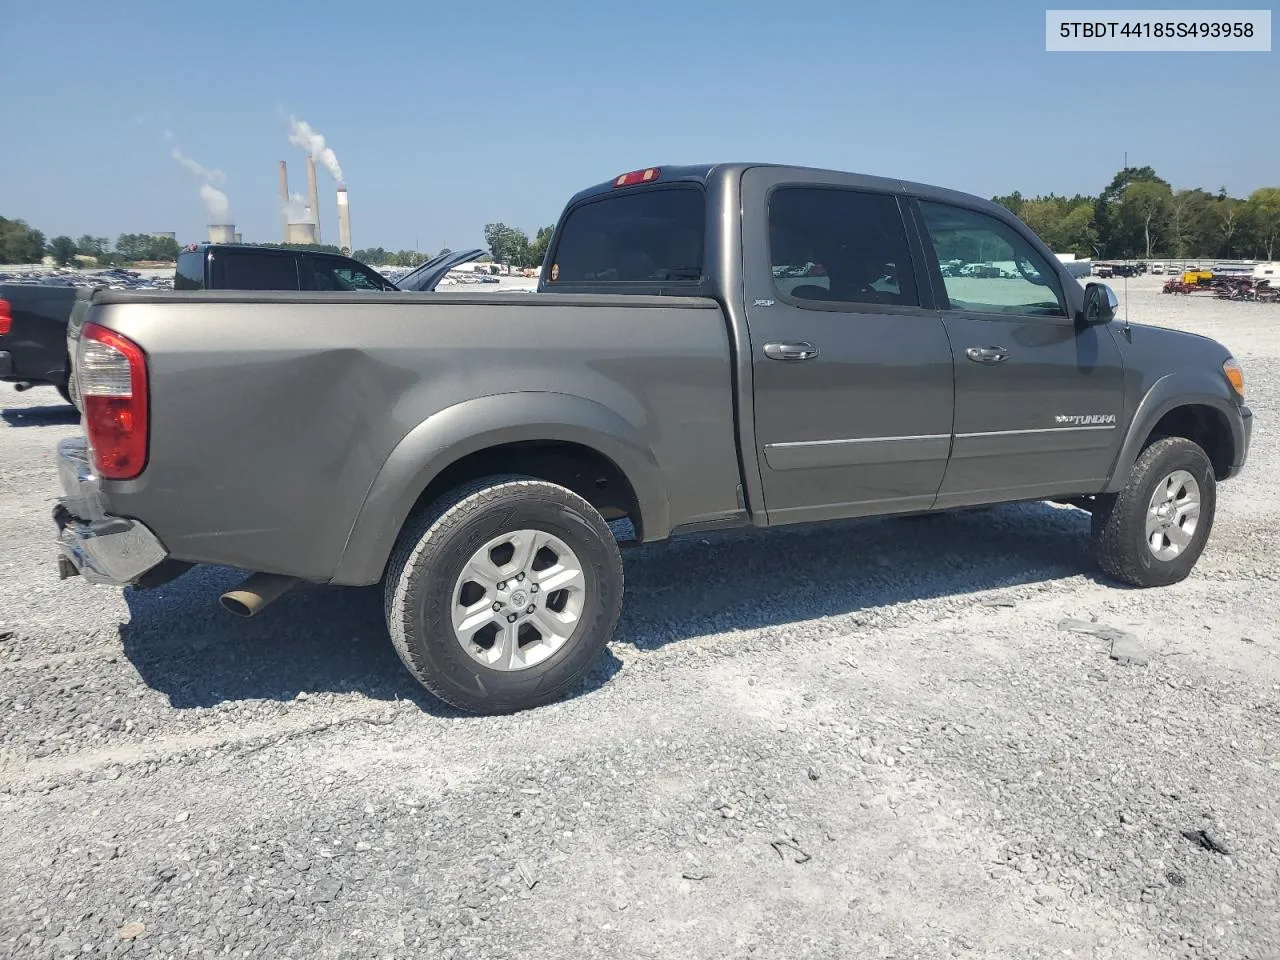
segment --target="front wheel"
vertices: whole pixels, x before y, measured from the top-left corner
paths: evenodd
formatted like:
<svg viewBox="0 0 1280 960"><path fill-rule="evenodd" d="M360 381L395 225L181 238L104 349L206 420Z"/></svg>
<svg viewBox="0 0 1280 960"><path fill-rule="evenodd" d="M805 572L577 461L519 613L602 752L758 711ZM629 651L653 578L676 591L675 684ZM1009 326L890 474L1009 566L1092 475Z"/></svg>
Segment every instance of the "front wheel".
<svg viewBox="0 0 1280 960"><path fill-rule="evenodd" d="M1216 481L1212 464L1201 447L1185 438L1171 437L1154 442L1138 456L1125 487L1117 494L1097 497L1092 518L1092 538L1096 559L1102 570L1114 578L1138 587L1163 586L1185 580L1200 557L1213 525L1216 503Z"/></svg>
<svg viewBox="0 0 1280 960"><path fill-rule="evenodd" d="M623 592L623 571L618 547L606 522L586 500L558 485L522 477L491 477L457 488L424 510L403 532L390 562L384 586L385 609L390 635L401 660L418 681L439 698L468 712L490 714L508 713L548 703L562 696L581 679L612 635L619 616Z"/></svg>

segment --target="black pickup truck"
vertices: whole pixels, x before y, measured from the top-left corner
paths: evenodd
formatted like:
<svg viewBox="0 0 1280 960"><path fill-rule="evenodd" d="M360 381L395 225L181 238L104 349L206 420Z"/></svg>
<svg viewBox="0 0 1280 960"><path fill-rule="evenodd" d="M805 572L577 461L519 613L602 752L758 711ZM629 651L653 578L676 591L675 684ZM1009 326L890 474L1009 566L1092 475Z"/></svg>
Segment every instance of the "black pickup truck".
<svg viewBox="0 0 1280 960"><path fill-rule="evenodd" d="M175 267L174 290L394 291L401 288L378 272L349 257L320 251L208 243L191 245L182 252ZM53 385L67 401L72 403L69 359L66 342L68 323L77 299L77 287L21 283L0 285L0 381L14 383L20 392L37 385ZM439 269L421 269L412 275L415 281L428 283L411 289L430 289L461 256L453 256ZM442 257L423 267L434 268ZM79 297L87 305L89 293Z"/></svg>
<svg viewBox="0 0 1280 960"><path fill-rule="evenodd" d="M70 366L66 345L67 325L77 298L77 288L70 286L54 286L31 283L0 284L0 381L14 384L20 392L38 385L53 385L69 403L68 383Z"/></svg>

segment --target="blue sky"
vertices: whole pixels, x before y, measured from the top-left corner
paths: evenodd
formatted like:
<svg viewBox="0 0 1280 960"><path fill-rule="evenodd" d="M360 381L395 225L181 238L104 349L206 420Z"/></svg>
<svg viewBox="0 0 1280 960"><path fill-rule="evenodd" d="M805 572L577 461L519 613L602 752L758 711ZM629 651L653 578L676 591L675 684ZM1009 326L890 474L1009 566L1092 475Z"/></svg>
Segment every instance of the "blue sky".
<svg viewBox="0 0 1280 960"><path fill-rule="evenodd" d="M214 3L4 2L0 13L5 42L0 64L0 215L23 218L50 236L176 230L183 241L202 238L207 220L195 180L171 158L165 130L189 157L224 172L233 219L248 241L280 239L276 161L289 160L291 189L305 190L304 154L288 143L288 114L307 120L334 147L349 186L354 244L430 250L482 243L483 224L497 219L530 231L554 221L574 190L645 165L739 159L791 162L922 180L977 193L1097 192L1121 166L1126 149L1131 164L1149 164L1174 184L1244 194L1261 185L1280 185L1280 128L1270 107L1280 74L1280 53L1085 54L1044 51L1044 4L780 2L624 2L343 3L218 0ZM320 174L322 230L336 240L334 182Z"/></svg>

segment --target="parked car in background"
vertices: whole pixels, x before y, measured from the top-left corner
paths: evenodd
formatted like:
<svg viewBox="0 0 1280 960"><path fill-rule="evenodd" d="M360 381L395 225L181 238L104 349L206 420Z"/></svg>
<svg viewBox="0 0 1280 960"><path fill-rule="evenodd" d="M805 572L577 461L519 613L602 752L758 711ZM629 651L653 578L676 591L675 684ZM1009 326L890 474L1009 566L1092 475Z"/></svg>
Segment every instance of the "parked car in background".
<svg viewBox="0 0 1280 960"><path fill-rule="evenodd" d="M1090 511L1094 558L1103 572L1123 583L1149 588L1184 580L1199 558L1214 522L1217 484L1238 475L1247 459L1252 425L1241 368L1224 346L1206 337L1114 320L1118 300L1106 284L1081 285L1036 234L1004 207L969 194L898 180L776 165L723 164L634 171L578 192L554 229L537 295L517 298L486 292L365 294L340 291L99 292L71 329L85 433L57 445L64 496L55 509L60 574L108 584L157 585L200 563L241 568L249 577L221 599L230 611L252 616L298 582L382 586L388 633L405 667L434 694L465 710L498 714L557 700L581 680L615 630L625 586L613 520L643 543L695 532L939 511L1017 501L1054 500ZM943 273L942 264L980 256L1013 266L1016 277Z"/></svg>
<svg viewBox="0 0 1280 960"><path fill-rule="evenodd" d="M435 290L443 279L448 275L449 271L483 256L486 251L481 248L471 248L438 255L422 264L400 279L396 285L399 290L411 292L429 292Z"/></svg>
<svg viewBox="0 0 1280 960"><path fill-rule="evenodd" d="M1150 271L1152 275L1163 275L1165 268L1164 262L1153 262L1151 265Z"/></svg>

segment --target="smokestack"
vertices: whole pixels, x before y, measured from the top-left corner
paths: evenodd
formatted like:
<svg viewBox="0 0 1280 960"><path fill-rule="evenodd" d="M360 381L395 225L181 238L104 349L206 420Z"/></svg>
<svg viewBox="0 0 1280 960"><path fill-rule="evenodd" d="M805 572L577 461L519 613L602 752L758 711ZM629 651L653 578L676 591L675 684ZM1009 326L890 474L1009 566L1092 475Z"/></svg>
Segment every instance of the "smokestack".
<svg viewBox="0 0 1280 960"><path fill-rule="evenodd" d="M279 163L279 186L280 200L285 242L288 242L288 207L290 200L287 175L287 162L282 159Z"/></svg>
<svg viewBox="0 0 1280 960"><path fill-rule="evenodd" d="M347 189L344 185L340 185L337 190L337 195L336 199L339 225L340 247L349 254L352 249L350 229L348 199Z"/></svg>
<svg viewBox="0 0 1280 960"><path fill-rule="evenodd" d="M209 224L208 231L209 242L214 243L231 243L235 242L235 228L233 224Z"/></svg>
<svg viewBox="0 0 1280 960"><path fill-rule="evenodd" d="M316 172L314 159L308 155L307 162L307 169L309 194L311 214L315 221L317 244L321 235Z"/></svg>

